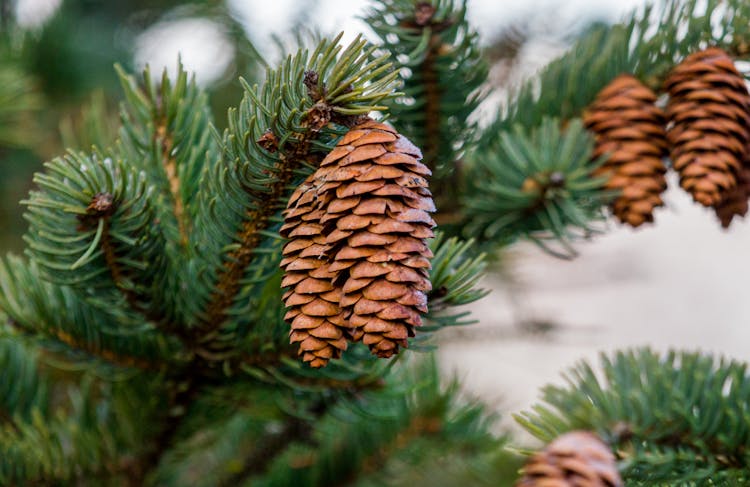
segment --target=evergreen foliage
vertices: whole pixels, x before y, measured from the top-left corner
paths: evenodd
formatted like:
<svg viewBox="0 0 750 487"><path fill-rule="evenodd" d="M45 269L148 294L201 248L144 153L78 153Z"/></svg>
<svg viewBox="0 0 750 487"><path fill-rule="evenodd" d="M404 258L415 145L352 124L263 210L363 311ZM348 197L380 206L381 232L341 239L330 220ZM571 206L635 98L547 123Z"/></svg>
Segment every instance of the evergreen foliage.
<svg viewBox="0 0 750 487"><path fill-rule="evenodd" d="M468 199L465 211L472 216L466 231L484 240L500 240L523 236L545 247L544 239L562 245L561 255L574 255L575 251L569 241L595 233L594 222L604 220L603 208L608 194L601 189L603 179L592 177L592 173L604 160L591 158L593 140L579 119L572 120L564 131L560 131L560 122L556 119L546 119L528 135L520 124L511 132L503 132L494 152L487 151L475 161L474 175L467 194L481 194L482 198Z"/></svg>
<svg viewBox="0 0 750 487"><path fill-rule="evenodd" d="M495 156L509 137L522 135L527 137L544 124L545 118L554 117L564 126L580 116L601 89L623 72L633 74L653 89L659 91L669 71L688 54L710 45L720 47L740 59L748 56L747 40L749 36L750 5L740 0L712 0L703 4L695 0L669 0L659 4L648 5L623 22L609 26L596 26L581 36L566 53L543 68L538 75L524 83L511 97L494 122L483 132L481 140L467 164L466 181L481 181L492 164L496 174L511 177L508 168L518 168L517 164L508 164L506 159ZM464 234L495 245L502 245L520 236L532 236L532 240L542 242L550 227L544 227L538 237L534 221L550 217L545 206L527 211L522 221L527 226L518 235L514 232L487 232L481 221L470 209L490 207L497 195L492 184L484 184L462 194L465 211L461 225ZM586 208L592 201L588 198L580 199L578 192L572 191L558 203L563 209L558 219L549 221L559 235L571 234L586 221L599 219L600 213ZM517 184L535 176L536 168L543 165L541 154L528 156L523 178L515 176L517 190L523 189ZM499 219L513 219L518 207L513 206L508 209L496 208L495 217ZM571 166L562 179L566 181L574 180L576 166ZM600 188L595 198L604 201L609 197ZM565 154L554 152L546 157L565 159ZM590 191L597 192L592 179ZM590 232L577 232L585 237Z"/></svg>
<svg viewBox="0 0 750 487"><path fill-rule="evenodd" d="M180 67L173 81L166 74L155 84L148 69L139 81L119 69L125 95L118 138L112 142L106 133L84 133L81 139L95 142L90 152L73 151L45 165L45 170L34 177L38 188L25 200L29 229L26 235L28 260L11 256L0 265L0 303L15 339L27 341L36 353L55 354L54 365L94 374L97 391L113 379L127 386L153 387L152 400L137 420L121 418L133 431L122 440L106 415L84 422L91 408L119 408L120 387L105 394L82 389L82 379L67 377L61 381L77 394L77 408L58 418L49 409L60 402L41 396L38 414L20 426L16 444L34 448L36 431L55 444L75 443L76 449L49 449L33 462L18 463L16 448L3 457L9 483L41 479L79 482L96 475L177 486L197 476L212 485L225 475L228 485L250 481L278 485L287 453L350 422L352 431L329 447L335 456L381 426L390 433L362 450L360 462L386 445L398 428L436 401L452 403L456 392L441 393L432 364L411 388L386 378L396 362L377 361L360 345L323 372L310 370L294 359L288 341L280 289L280 211L297 184L312 171L350 125L372 110L386 110L382 102L392 97L395 74L385 56L359 38L343 49L335 39L289 57L257 88L244 83L245 95L239 107L229 111L229 127L220 135L213 127L206 96ZM433 280L438 290L428 331L465 322L465 314L450 310L484 295L474 286L484 270L483 257L472 252L470 241L436 239ZM228 412L218 423L212 419L219 395L255 405L247 411ZM329 466L296 473L312 482L355 474L356 461L345 472ZM430 380L428 404L403 402L403 391L421 390L423 380ZM355 408L387 415L373 425L371 413L346 416L344 403L354 400ZM35 388L36 375L16 364L25 387ZM84 460L77 457L95 437L104 441ZM486 418L476 407L467 417L468 425ZM267 403L274 426L263 420L262 405ZM210 444L212 461L197 460ZM258 444L278 445L270 452L258 451ZM97 431L111 427L111 441ZM101 110L91 115L93 120L105 116ZM206 430L222 437L204 438ZM81 431L67 430L81 421ZM371 389L376 396L355 394ZM198 473L195 461L208 469Z"/></svg>
<svg viewBox="0 0 750 487"><path fill-rule="evenodd" d="M628 485L744 485L749 481L747 447L750 440L747 406L750 402L750 377L747 372L747 364L693 353L675 352L660 354L648 349L639 349L602 357L601 375L588 364L583 362L565 375L566 387L548 386L541 392L544 403L517 417L518 421L538 438L548 442L561 433L577 429L593 430L608 442L619 458L622 472Z"/></svg>
<svg viewBox="0 0 750 487"><path fill-rule="evenodd" d="M461 485L496 485L512 481L516 460L503 450L507 438L490 433L493 418L480 405L461 396L456 383L442 384L434 360L403 353L391 360L378 360L358 343L324 369L314 370L301 363L290 346L281 289L281 214L295 188L316 169L349 128L378 111L422 148L432 170L442 232L432 242L430 313L409 351L431 350L434 331L473 322L463 306L487 295L478 285L486 269L486 254L524 237L563 257L574 256L573 241L599 230L605 204L614 196L592 173L605 159L592 159L593 139L579 119L598 91L622 72L632 73L657 91L670 69L686 55L711 43L740 58L750 56L750 7L743 0L672 0L636 13L623 23L589 30L563 55L518 89L490 127L481 130L473 121L488 71L474 31L467 22L465 1L378 1L365 17L381 40L372 46L360 37L343 47L336 36L286 56L257 86L241 80L242 100L228 111L225 130L216 127L209 97L179 65L176 75L155 77L148 68L139 79L117 67L124 96L116 131L102 101L64 130L72 150L44 165L26 201L26 255L0 258L0 483L10 485ZM735 485L746 482L748 380L744 365L676 351L663 357L645 349L605 359L603 380L586 364L572 372L568 388L547 387L543 405L518 419L544 441L574 429L593 429L615 449L625 476L635 485ZM27 75L0 64L0 143L23 143L12 118L37 106Z"/></svg>

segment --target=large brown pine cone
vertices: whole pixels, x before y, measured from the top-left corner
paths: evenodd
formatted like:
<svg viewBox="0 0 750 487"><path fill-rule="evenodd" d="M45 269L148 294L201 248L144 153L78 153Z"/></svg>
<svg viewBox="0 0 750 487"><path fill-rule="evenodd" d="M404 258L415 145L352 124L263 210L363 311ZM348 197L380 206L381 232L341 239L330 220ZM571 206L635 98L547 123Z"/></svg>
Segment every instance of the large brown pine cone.
<svg viewBox="0 0 750 487"><path fill-rule="evenodd" d="M344 333L347 323L340 305L341 290L331 283L337 274L329 269L328 254L329 247L323 234L320 219L325 213L321 208L326 200L317 195L313 174L292 194L285 214L285 222L280 231L281 235L291 240L284 246L281 266L285 272L281 286L289 289L282 295L288 310L284 319L291 324L290 342L299 344L299 355L314 368L325 366L330 358L339 358L347 343Z"/></svg>
<svg viewBox="0 0 750 487"><path fill-rule="evenodd" d="M340 304L355 331L351 336L356 340L361 339L379 357L390 357L407 345L407 338L414 335L414 328L422 324L421 314L427 311L427 293L431 288L429 273L431 252L425 240L433 236L434 222L428 213L435 210L426 178L431 172L420 160L421 151L389 126L372 121L366 121L350 130L322 163L316 174L320 197L328 202L321 220L332 257L329 270L338 274L333 282L343 290Z"/></svg>
<svg viewBox="0 0 750 487"><path fill-rule="evenodd" d="M646 222L653 222L653 208L664 205L660 195L667 187L665 176L666 168L662 159L667 153L667 147L663 111L655 105L657 95L631 75L621 75L616 78L600 92L595 100L585 112L583 119L586 127L595 134L594 158L606 156L606 161L594 174L608 177L606 188L621 191L611 205L612 212L619 221L637 227Z"/></svg>
<svg viewBox="0 0 750 487"><path fill-rule="evenodd" d="M574 431L562 435L549 444L545 449L531 457L523 468L523 477L516 483L516 487L620 487L624 485L617 469L615 458L609 448L594 434L584 431Z"/></svg>
<svg viewBox="0 0 750 487"><path fill-rule="evenodd" d="M710 48L689 56L671 72L665 83L665 88L670 97L667 107L667 115L670 122L667 134L671 147L671 157L675 170L679 172L681 186L692 195L694 200L705 206L714 206L720 203L736 185L750 136L750 98L743 78L737 70L728 54L717 48Z"/></svg>

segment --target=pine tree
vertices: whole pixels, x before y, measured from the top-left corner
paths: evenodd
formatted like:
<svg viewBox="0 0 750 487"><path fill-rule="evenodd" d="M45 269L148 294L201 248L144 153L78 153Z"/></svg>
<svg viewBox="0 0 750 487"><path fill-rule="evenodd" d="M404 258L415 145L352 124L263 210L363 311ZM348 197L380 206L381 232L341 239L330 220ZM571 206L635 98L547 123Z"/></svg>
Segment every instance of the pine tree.
<svg viewBox="0 0 750 487"><path fill-rule="evenodd" d="M28 226L25 256L7 255L0 263L0 485L512 485L573 485L581 475L595 485L668 485L740 485L747 483L748 377L744 365L681 352L660 356L645 349L603 358L604 380L584 363L569 376L569 388L547 387L543 404L517 420L550 446L532 457L521 475L505 448L508 438L491 433L492 414L440 379L430 351L438 330L472 322L460 307L487 295L478 285L490 254L516 240L525 238L562 257L574 257L576 240L603 231L608 209L630 223L651 220L664 172L654 161L673 140L664 137L676 124L659 127L657 94L675 97L668 77L684 61L709 46L723 50L730 61L750 56L750 6L741 0L671 1L635 13L623 23L589 30L568 51L520 89L488 127L478 127L470 118L483 98L487 67L461 0L381 0L364 17L382 41L372 46L359 36L347 46L327 37L286 57L256 86L241 79L242 97L219 131L207 95L180 65L174 78L145 70L139 78L117 67L124 97L115 138L104 135L103 107L90 111L92 133L66 138L93 144L92 149L75 148L45 164L24 204ZM725 114L723 129L711 133L718 156L731 147L726 173L740 179L738 141L748 141L746 94L711 98L707 82L742 90L736 81L702 79L695 109ZM636 103L636 111L611 120L602 108L612 97L606 87L623 74L639 84L616 103ZM714 206L747 204L734 185L712 185ZM612 185L612 171L629 176Z"/></svg>

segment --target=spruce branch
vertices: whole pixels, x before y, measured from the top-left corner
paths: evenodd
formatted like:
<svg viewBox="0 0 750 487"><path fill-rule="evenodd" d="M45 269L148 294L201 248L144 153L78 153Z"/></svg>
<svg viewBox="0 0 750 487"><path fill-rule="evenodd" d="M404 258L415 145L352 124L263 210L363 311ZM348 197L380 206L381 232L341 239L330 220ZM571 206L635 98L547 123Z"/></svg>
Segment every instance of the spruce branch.
<svg viewBox="0 0 750 487"><path fill-rule="evenodd" d="M500 113L496 123L484 133L482 144L492 143L498 131L509 129L518 124L529 130L540 125L544 117L557 117L563 122L581 115L582 111L593 101L597 93L616 77L624 73L633 74L654 90L660 90L669 71L689 54L711 45L741 57L747 55L747 40L750 36L750 5L742 0L714 0L704 3L694 0L666 0L657 4L650 4L630 14L623 22L608 26L599 26L586 33L563 55L543 68L538 75L524 84L518 91L511 94L507 109Z"/></svg>
<svg viewBox="0 0 750 487"><path fill-rule="evenodd" d="M172 81L165 70L158 82L154 81L148 67L143 71L141 84L132 76L124 72L120 66L116 66L128 104L123 104L121 111L122 128L120 135L124 157L150 175L150 181L157 183L159 193L163 199L163 204L157 205L164 225L174 232L166 239L178 249L186 247L191 231L191 223L195 210L189 205L200 184L200 175L206 165L206 160L215 161L219 157L218 146L209 129L212 120L206 95L178 62L176 75Z"/></svg>
<svg viewBox="0 0 750 487"><path fill-rule="evenodd" d="M12 327L28 335L48 340L40 345L51 352L67 355L67 360L73 360L69 350L77 350L89 357L96 357L105 362L125 367L153 370L162 369L166 363L178 363L185 360L180 343L175 339L160 333L150 325L144 326L138 318L110 309L97 306L85 301L72 288L51 283L45 281L37 264L17 257L10 256L0 262L0 309L10 318Z"/></svg>
<svg viewBox="0 0 750 487"><path fill-rule="evenodd" d="M29 198L23 202L28 209L25 215L30 227L24 238L28 246L27 253L38 265L43 277L52 282L73 287L99 301L114 304L123 299L148 320L171 325L168 288L164 283L167 265L166 244L162 230L156 219L152 189L146 184L146 174L136 172L122 160L96 153L92 156L71 152L67 156L45 164L46 171L35 175L34 180L41 190L31 192Z"/></svg>
<svg viewBox="0 0 750 487"><path fill-rule="evenodd" d="M578 119L570 121L564 130L560 130L560 121L546 118L537 129L530 131L519 125L511 132L501 132L497 143L475 153L471 188L466 194L464 202L468 222L464 232L481 240L508 243L521 235L549 249L545 241L555 240L563 247L558 253L562 258L576 255L570 241L587 236L597 231L592 222L604 219L603 206L612 195L603 189L605 179L592 177L592 173L604 160L600 158L592 160L593 139Z"/></svg>
<svg viewBox="0 0 750 487"><path fill-rule="evenodd" d="M716 0L705 3L694 1L668 0L657 5L651 5L633 13L621 23L610 26L599 26L586 33L562 56L548 65L536 76L511 95L507 107L483 134L479 145L484 149L470 158L467 169L467 179L472 182L466 193L464 219L460 224L465 235L492 241L499 246L512 241L520 235L531 239L553 254L566 258L576 254L570 243L573 239L590 233L590 226L602 216L594 207L617 195L581 187L583 199L560 198L551 205L549 195L560 195L552 173L545 175L529 164L524 170L526 186L503 187L504 183L494 183L499 187L490 191L491 184L481 181L488 176L500 182L505 177L516 179L512 174L520 168L509 154L502 156L505 160L497 160L495 172L487 172L494 154L501 154L509 149L507 135L497 135L515 131L519 136L532 137L535 131L544 130L545 118L556 117L562 128L569 127L594 100L597 94L614 79L624 73L629 73L656 90L660 89L668 72L685 56L709 45L719 47L739 55L743 41L749 35L750 7L740 0ZM497 204L472 194L472 190L483 186L478 192L489 191L500 197ZM493 212L497 219L480 224L484 212ZM558 241L560 249L550 248L548 236ZM545 235L537 235L536 230L551 230ZM560 173L561 179L567 182L569 174ZM593 186L597 180L588 178Z"/></svg>
<svg viewBox="0 0 750 487"><path fill-rule="evenodd" d="M565 375L567 387L549 386L542 391L543 404L515 417L523 426L540 439L548 441L564 432L579 429L593 430L608 442L620 461L620 468L625 481L637 485L738 485L748 483L748 442L750 438L750 424L747 420L746 406L750 400L750 382L746 364L693 353L681 352L657 353L647 348L601 357L603 375L598 375L590 365L582 363Z"/></svg>
<svg viewBox="0 0 750 487"><path fill-rule="evenodd" d="M222 342L221 334L234 335L236 324L228 323L229 329L221 333L221 326L252 298L257 285L278 274L276 257L281 241L273 230L279 221L279 215L299 178L309 173L335 144L343 126L350 125L373 110L385 109L380 103L393 95L392 84L395 77L385 56L373 57L374 48L358 37L345 50L338 46L340 36L332 41L323 40L310 55L306 50L287 58L279 69L269 72L262 88L245 85L245 96L238 110L229 110L229 127L222 136L223 158L207 175L199 227L203 230L202 241L212 243L201 252L203 266L210 270L203 274L203 287L209 291L194 333L200 342ZM205 356L213 354L204 347ZM221 344L210 346L221 350Z"/></svg>
<svg viewBox="0 0 750 487"><path fill-rule="evenodd" d="M399 74L403 82L404 96L395 99L389 105L389 111L402 133L423 150L425 163L433 170L433 192L438 200L437 207L441 213L448 214L456 210L456 197L460 184L462 158L477 136L476 125L469 119L484 97L479 87L487 78L488 68L478 48L477 34L470 26L466 18L466 2L451 0L421 1L404 0L389 0L375 4L364 19L380 38L383 48L399 61Z"/></svg>

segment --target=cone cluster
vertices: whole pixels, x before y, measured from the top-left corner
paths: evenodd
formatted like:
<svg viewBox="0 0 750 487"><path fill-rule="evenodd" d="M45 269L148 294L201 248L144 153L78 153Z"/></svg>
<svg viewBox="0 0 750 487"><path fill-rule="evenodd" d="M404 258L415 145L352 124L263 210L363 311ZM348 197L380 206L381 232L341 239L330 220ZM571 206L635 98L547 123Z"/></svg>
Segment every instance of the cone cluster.
<svg viewBox="0 0 750 487"><path fill-rule="evenodd" d="M646 222L653 222L653 208L664 205L660 195L667 187L665 176L666 168L663 159L668 150L665 131L664 112L656 106L656 94L631 75L620 75L600 92L593 103L584 113L583 122L595 135L594 159L607 155L606 161L593 175L607 177L606 188L619 191L619 195L611 205L612 212L619 221L637 227Z"/></svg>
<svg viewBox="0 0 750 487"><path fill-rule="evenodd" d="M584 431L574 431L562 435L549 444L545 449L531 457L524 467L522 478L516 483L516 487L620 487L624 485L617 469L615 458L609 448L594 434Z"/></svg>
<svg viewBox="0 0 750 487"><path fill-rule="evenodd" d="M281 266L285 271L282 286L288 288L283 298L288 309L285 319L292 325L290 341L299 345L299 355L313 367L322 367L332 358L338 358L348 342L362 340L379 357L390 357L407 345L407 340L422 323L421 314L427 311L427 293L431 288L429 277L431 252L425 241L433 236L434 222L428 213L435 210L426 178L431 172L421 161L421 151L389 126L369 120L352 128L322 162L318 170L296 190L289 203L281 233L290 240L284 248Z"/></svg>
<svg viewBox="0 0 750 487"><path fill-rule="evenodd" d="M670 96L666 111L669 121L667 135L671 148L670 154L674 169L680 174L680 185L693 196L695 201L705 206L718 208L726 198L735 198L731 194L738 185L750 138L750 98L743 77L737 70L728 54L717 48L710 48L689 56L672 71L665 82L665 89Z"/></svg>

